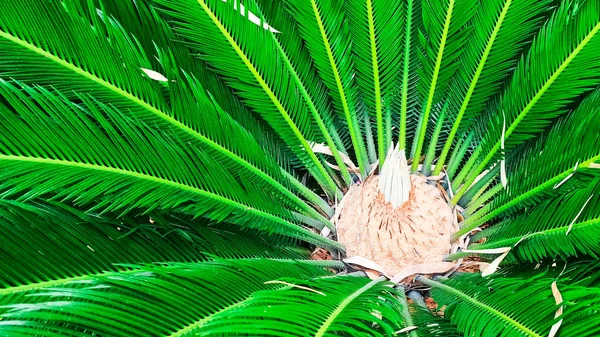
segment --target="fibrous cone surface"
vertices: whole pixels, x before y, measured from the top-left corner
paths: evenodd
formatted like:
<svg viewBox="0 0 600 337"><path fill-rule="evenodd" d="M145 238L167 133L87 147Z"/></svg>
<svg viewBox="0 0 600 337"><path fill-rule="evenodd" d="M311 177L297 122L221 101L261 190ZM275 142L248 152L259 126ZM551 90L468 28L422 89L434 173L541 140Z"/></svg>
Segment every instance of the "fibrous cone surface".
<svg viewBox="0 0 600 337"><path fill-rule="evenodd" d="M411 175L411 189L409 201L395 209L384 198L378 191L378 177L374 176L368 179L362 184L352 186L345 196L337 225L338 233L338 240L346 246L346 255L364 257L380 265L388 275L394 275L403 268L418 264L440 262L451 249L451 234L453 230L452 211L436 187L428 184L424 177Z"/></svg>

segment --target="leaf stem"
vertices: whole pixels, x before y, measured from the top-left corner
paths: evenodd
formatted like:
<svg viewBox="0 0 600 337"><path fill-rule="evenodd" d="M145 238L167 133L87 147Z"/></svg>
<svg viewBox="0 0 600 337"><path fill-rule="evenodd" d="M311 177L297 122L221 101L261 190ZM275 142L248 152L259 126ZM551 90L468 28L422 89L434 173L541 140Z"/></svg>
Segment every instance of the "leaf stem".
<svg viewBox="0 0 600 337"><path fill-rule="evenodd" d="M422 121L418 135L417 144L413 158L412 171L415 172L418 170L419 163L424 141L426 135L426 131L429 120L429 116L432 108L434 96L436 88L444 52L446 42L448 34L454 6L454 0L449 0L448 9L446 15L444 26L440 42L432 79L425 109L422 117Z"/></svg>
<svg viewBox="0 0 600 337"><path fill-rule="evenodd" d="M366 0L367 14L370 42L372 63L373 67L373 75L375 95L375 109L376 113L378 136L377 134L378 148L379 168L383 167L386 153L385 148L386 147L384 135L383 110L381 94L380 80L377 49L377 43L375 35L375 27L373 13L373 5L372 0Z"/></svg>
<svg viewBox="0 0 600 337"><path fill-rule="evenodd" d="M405 35L405 41L403 69L402 91L401 106L400 127L399 150L405 150L406 148L407 119L408 97L410 54L412 31L413 9L413 0L408 0L407 11L407 19Z"/></svg>

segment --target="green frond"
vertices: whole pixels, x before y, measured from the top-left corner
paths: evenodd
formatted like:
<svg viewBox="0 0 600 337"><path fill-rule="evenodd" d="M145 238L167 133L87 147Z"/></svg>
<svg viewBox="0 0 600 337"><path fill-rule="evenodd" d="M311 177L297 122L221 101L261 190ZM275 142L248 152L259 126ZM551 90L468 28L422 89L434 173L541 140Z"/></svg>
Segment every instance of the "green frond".
<svg viewBox="0 0 600 337"><path fill-rule="evenodd" d="M479 174L500 158L502 148L503 121L506 117L504 137L505 150L509 151L544 130L553 119L568 111L568 106L581 96L600 84L600 63L595 53L600 47L600 20L597 15L600 10L598 1L585 1L579 7L570 2L564 2L540 30L527 55L522 58L517 65L510 83L497 104L491 107L482 130L482 139L466 166L478 165L468 173L468 177L453 199L454 204L459 200Z"/></svg>
<svg viewBox="0 0 600 337"><path fill-rule="evenodd" d="M357 163L363 177L367 175L368 160L365 145L361 131L361 124L364 117L358 109L358 95L356 83L353 74L353 65L351 45L349 38L348 26L344 18L344 11L343 2L328 0L303 0L299 1L285 1L286 7L299 26L299 31L310 53L312 59L320 77L327 88L333 103L334 110L338 112L339 118L345 120L347 131L350 135Z"/></svg>
<svg viewBox="0 0 600 337"><path fill-rule="evenodd" d="M552 326L559 320L563 319L558 336L574 336L571 331L579 331L585 336L593 336L597 331L596 327L585 332L590 318L598 316L600 288L575 285L577 280L566 276L553 276L545 271L528 270L525 277L505 277L498 275L494 278L483 278L477 274L463 274L441 282L420 278L424 283L432 287L432 294L439 307L445 306L444 315L457 325L459 330L467 336L525 336L538 337L547 336ZM552 284L555 280L563 299L564 313L558 318L554 318L558 306L552 291Z"/></svg>
<svg viewBox="0 0 600 337"><path fill-rule="evenodd" d="M151 4L151 0L138 1L128 0L118 2L102 0L79 0L89 6L92 2L100 11L93 10L82 10L81 15L89 17L92 21L96 15L101 15L102 20L113 20L129 34L135 38L148 56L153 69L163 69L167 66L163 64L167 58L173 58L175 66L171 65L173 71L193 75L227 113L245 129L260 143L260 147L274 157L284 169L289 170L287 163L292 152L282 146L282 141L268 124L260 123L254 114L248 113L247 109L224 83L222 79L215 75L204 62L190 56L190 52L183 42L172 31L168 24Z"/></svg>
<svg viewBox="0 0 600 337"><path fill-rule="evenodd" d="M331 101L326 89L325 85L321 82L316 69L313 63L308 49L305 45L300 33L300 28L294 18L282 3L276 0L255 0L266 19L270 24L282 32L274 35L283 48L289 61L292 63L298 75L299 82L306 89L306 93L302 92L309 103L313 102L314 108L319 112L318 114L326 126L339 152L346 153L345 142L341 139L348 137L344 134L340 135L338 129L341 124L335 119L335 115L331 110Z"/></svg>
<svg viewBox="0 0 600 337"><path fill-rule="evenodd" d="M130 270L94 276L64 284L26 291L15 296L0 296L0 310L3 318L0 331L3 335L24 336L30 333L52 337L76 334L87 336L99 334L117 336L186 336L210 322L222 312L243 305L252 293L260 290L280 288L278 284L270 284L266 282L280 279L282 274L289 277L306 278L324 276L329 273L323 269L327 264L310 261L282 261L262 259L239 259L184 263L174 263L167 265L148 265L130 266Z"/></svg>
<svg viewBox="0 0 600 337"><path fill-rule="evenodd" d="M419 29L422 23L421 12L421 3L417 0L408 0L401 4L405 9L405 27L399 32L403 34L402 49L402 67L401 71L402 75L400 103L395 106L395 109L400 111L399 126L399 150L411 148L411 143L417 131L421 104L418 93L419 71L421 64L419 57L421 52L419 43Z"/></svg>
<svg viewBox="0 0 600 337"><path fill-rule="evenodd" d="M0 336L373 336L592 337L600 334L600 243L600 25L598 0L98 0L3 0L0 14L0 259L5 267L0 276ZM384 280L355 276L343 261L345 247L335 240L337 222L329 219L341 207L343 194L363 181L397 139L399 149L410 153L413 174L444 176L441 180L429 176L430 183L446 190L464 219L454 237L484 228L467 239L473 244L447 259L481 254L483 262L498 258L485 250L509 246L510 250L493 274L453 272L449 278L416 276L415 282L439 307L431 311L419 295L410 306L402 288ZM325 248L334 260L315 260Z"/></svg>
<svg viewBox="0 0 600 337"><path fill-rule="evenodd" d="M240 306L220 312L215 319L197 332L207 336L239 335L250 336L256 335L267 336L317 336L348 335L389 336L404 327L399 312L399 303L395 299L396 292L382 280L371 281L367 279L349 276L319 278L309 281L290 279L283 279L287 284L280 285L278 289L261 291L256 293Z"/></svg>
<svg viewBox="0 0 600 337"><path fill-rule="evenodd" d="M484 110L486 104L501 86L502 82L517 63L517 57L527 45L542 23L543 15L550 8L549 1L504 0L488 1L481 8L473 19L473 27L466 46L466 50L462 53L460 67L449 89L450 113L452 114L453 124L433 175L438 175L442 169L446 158L453 144L455 135L459 132L465 132L472 126L473 122Z"/></svg>
<svg viewBox="0 0 600 337"><path fill-rule="evenodd" d="M456 326L451 323L448 319L444 318L437 313L433 313L427 308L418 306L413 304L410 307L411 316L413 321L413 325L418 328L410 332L410 337L463 337L464 335L457 331Z"/></svg>
<svg viewBox="0 0 600 337"><path fill-rule="evenodd" d="M163 12L170 17L176 26L176 32L185 39L204 61L210 65L243 100L245 104L263 117L280 135L317 180L332 197L337 187L311 148L309 141L320 141L319 131L313 121L314 116L307 111L306 102L295 95L286 94L301 91L293 77L294 71L289 63L279 61L285 56L278 47L272 33L268 32L261 26L252 23L232 8L233 4L215 0L189 0L185 1L157 0ZM270 53L262 52L266 47Z"/></svg>
<svg viewBox="0 0 600 337"><path fill-rule="evenodd" d="M243 10L268 17L268 21L286 33L270 34L277 49L290 71L292 80L296 82L302 96L306 102L307 106L315 121L341 173L345 185L349 185L352 179L340 153L346 153L344 143L337 129L337 125L333 119L333 115L329 110L330 102L325 92L324 85L320 82L312 63L307 49L304 45L295 21L283 7L270 0L259 0L255 2L245 2ZM259 8L258 4L263 5ZM269 11L268 15L265 11Z"/></svg>
<svg viewBox="0 0 600 337"><path fill-rule="evenodd" d="M565 260L569 257L576 257L582 255L587 255L597 258L600 253L600 180L596 179L588 184L588 186L554 198L544 200L530 210L516 216L512 219L499 225L498 229L483 244L473 245L468 249L474 250L507 247L513 247L510 255L532 262L536 262L546 258L553 258L560 257Z"/></svg>
<svg viewBox="0 0 600 337"><path fill-rule="evenodd" d="M79 93L93 93L94 97L118 107L149 124L165 130L172 129L181 140L190 142L238 167L236 171L258 176L264 185L277 190L301 205L301 201L285 190L286 181L281 176L279 168L273 169L274 165L264 154L259 145L233 122L228 115L215 116L213 107L202 105L204 118L199 118L195 109L173 110L169 108L165 97L161 95L161 83L145 77L141 68L151 67L148 59L137 47L135 41L122 31L118 24L111 21L104 25L97 18L95 27L90 26L87 20L77 14L75 2L69 1L71 12L52 1L29 1L18 3L11 3L8 12L16 13L5 20L0 17L0 44L5 52L0 55L0 76L13 78L38 85L50 85L73 98L74 90ZM222 133L228 134L225 139L210 138L202 133L215 128L208 123L199 123L200 119L222 123ZM175 78L175 82L168 82L176 93L185 90L184 78L179 78L172 68L162 69L168 77ZM198 86L186 90L185 94L205 102L209 100ZM36 11L52 13L54 19L28 20ZM101 27L112 37L110 41L103 37ZM230 139L240 139L241 147ZM21 60L15 64L15 59Z"/></svg>
<svg viewBox="0 0 600 337"><path fill-rule="evenodd" d="M474 1L463 1L459 3L452 0L435 0L422 3L423 27L419 34L419 38L423 52L419 75L418 92L423 105L418 129L415 135L415 149L413 157L412 172L416 171L420 162L421 152L423 148L431 113L436 107L445 95L450 81L456 70L468 36L470 21L474 14L476 7Z"/></svg>
<svg viewBox="0 0 600 337"><path fill-rule="evenodd" d="M402 30L405 26L405 7L397 0L376 1L368 0L354 0L345 2L344 7L348 22L352 44L352 51L356 74L356 82L362 99L366 105L370 115L376 117L377 143L379 166L383 165L387 152L387 148L392 141L386 134L385 119L391 119L391 107L397 104L400 97L401 81L401 69L402 63L397 61L402 57L402 47L403 37Z"/></svg>
<svg viewBox="0 0 600 337"><path fill-rule="evenodd" d="M0 128L5 136L0 141L0 159L2 163L0 195L25 200L43 196L68 200L95 209L127 213L137 208L147 212L154 210L179 212L196 217L204 216L217 221L224 221L287 235L290 230L298 234L291 237L338 245L292 222L292 215L278 204L273 203L259 190L246 188L249 182L239 182L214 160L198 149L190 151L183 148L167 134L161 134L121 115L110 107L81 96L84 103L77 105L44 89L35 90L24 87L30 98L16 88L5 82L0 88L14 112L2 106Z"/></svg>
<svg viewBox="0 0 600 337"><path fill-rule="evenodd" d="M600 121L597 117L600 112L600 90L597 89L586 97L573 112L559 120L547 133L542 135L537 139L529 141L518 151L507 159L507 171L508 181L507 188L498 193L488 204L465 220L464 225L464 232L509 212L535 205L545 196L553 196L587 185L592 177L600 175L600 170L590 166L600 161L600 140L595 133L589 130L600 130Z"/></svg>
<svg viewBox="0 0 600 337"><path fill-rule="evenodd" d="M289 246L280 244L275 237L268 241L255 234L221 226L210 226L193 220L178 222L187 226L172 225L170 221L156 217L124 218L118 222L108 217L95 214L88 214L65 205L54 202L47 203L37 202L23 203L5 200L0 200L0 225L5 233L0 250L6 268L0 280L0 296L13 295L32 290L86 280L97 275L126 271L130 269L126 265L154 263L198 262L218 256L224 258L292 258L303 259L306 254Z"/></svg>

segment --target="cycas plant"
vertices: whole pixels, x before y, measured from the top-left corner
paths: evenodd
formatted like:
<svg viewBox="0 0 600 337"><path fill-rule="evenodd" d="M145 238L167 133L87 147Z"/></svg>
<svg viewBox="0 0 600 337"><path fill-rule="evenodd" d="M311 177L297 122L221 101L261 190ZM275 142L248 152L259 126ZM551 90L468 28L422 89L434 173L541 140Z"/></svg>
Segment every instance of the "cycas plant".
<svg viewBox="0 0 600 337"><path fill-rule="evenodd" d="M240 335L299 336L597 336L600 311L600 74L600 3L596 0L494 0L483 2L471 0L245 0L2 0L0 20L0 209L2 272L0 278L0 336L217 336ZM445 233L463 244L446 259L462 261L472 254L492 264L483 272L454 272L448 278L419 275L399 288L382 276L371 279L349 270L341 258L355 248L336 240L353 195L380 179L360 221L369 223L381 213L407 215L414 200L418 175L448 194L447 210L462 221L455 233ZM439 304L434 311L407 301L404 288L418 285ZM333 260L313 260L310 253L316 246L330 251ZM432 248L404 233L406 249Z"/></svg>

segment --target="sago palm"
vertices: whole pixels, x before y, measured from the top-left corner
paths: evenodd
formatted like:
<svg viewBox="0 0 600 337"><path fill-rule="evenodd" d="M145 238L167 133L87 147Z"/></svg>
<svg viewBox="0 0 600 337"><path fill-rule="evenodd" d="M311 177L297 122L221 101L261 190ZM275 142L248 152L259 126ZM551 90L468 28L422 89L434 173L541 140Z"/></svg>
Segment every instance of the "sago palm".
<svg viewBox="0 0 600 337"><path fill-rule="evenodd" d="M596 0L161 0L0 0L0 306L0 335L5 336L481 336L600 336L600 2Z"/></svg>

